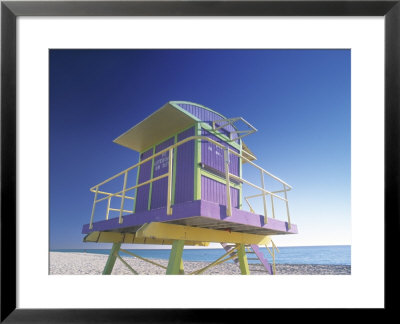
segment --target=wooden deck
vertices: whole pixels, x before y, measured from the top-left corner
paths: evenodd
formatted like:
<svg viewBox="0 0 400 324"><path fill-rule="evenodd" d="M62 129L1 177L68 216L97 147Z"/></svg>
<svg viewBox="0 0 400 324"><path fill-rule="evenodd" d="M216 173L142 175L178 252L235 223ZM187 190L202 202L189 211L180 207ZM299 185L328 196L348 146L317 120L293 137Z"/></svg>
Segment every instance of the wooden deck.
<svg viewBox="0 0 400 324"><path fill-rule="evenodd" d="M203 228L209 229L251 234L264 235L273 235L294 234L298 233L297 227L294 223L289 226L288 222L283 221L271 218L265 224L263 215L254 214L250 212L233 208L231 217L226 217L226 206L203 200L198 200L174 205L172 215L167 215L166 207L151 210L123 216L123 221L120 225L117 218L94 222L92 229L89 229L89 224L85 224L82 229L82 234L88 234L95 231L103 231L125 233L135 233L144 224L148 224L153 222L157 222Z"/></svg>

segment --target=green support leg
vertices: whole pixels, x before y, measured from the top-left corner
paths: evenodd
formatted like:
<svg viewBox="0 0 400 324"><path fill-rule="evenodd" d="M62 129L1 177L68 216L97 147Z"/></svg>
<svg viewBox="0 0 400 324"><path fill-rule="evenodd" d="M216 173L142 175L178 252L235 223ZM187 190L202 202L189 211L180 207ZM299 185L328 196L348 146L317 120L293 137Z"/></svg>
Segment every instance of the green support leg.
<svg viewBox="0 0 400 324"><path fill-rule="evenodd" d="M112 272L117 256L119 250L121 245L121 243L113 243L112 250L111 248L110 254L108 258L104 269L102 273L104 275L110 275Z"/></svg>
<svg viewBox="0 0 400 324"><path fill-rule="evenodd" d="M239 261L241 273L243 275L248 275L250 274L247 257L244 244L240 244L238 249L238 253L237 253Z"/></svg>
<svg viewBox="0 0 400 324"><path fill-rule="evenodd" d="M179 274L183 275L184 274L184 270L183 261L181 257L181 260L180 265Z"/></svg>
<svg viewBox="0 0 400 324"><path fill-rule="evenodd" d="M184 241L182 240L175 240L173 243L171 251L168 265L167 269L166 274L183 274L183 265L182 256L184 245Z"/></svg>

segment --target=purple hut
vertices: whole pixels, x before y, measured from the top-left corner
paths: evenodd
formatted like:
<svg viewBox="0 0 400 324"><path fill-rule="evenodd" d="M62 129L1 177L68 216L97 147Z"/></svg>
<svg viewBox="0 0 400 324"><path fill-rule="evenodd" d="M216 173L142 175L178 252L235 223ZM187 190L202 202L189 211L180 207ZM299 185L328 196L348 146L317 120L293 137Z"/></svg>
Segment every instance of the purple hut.
<svg viewBox="0 0 400 324"><path fill-rule="evenodd" d="M207 245L211 242L221 243L225 250L227 258L233 258L240 267L241 273L246 274L250 272L246 258L246 252L254 253L268 273L273 273L273 268L259 250L258 245L265 245L272 244L272 256L276 248L271 239L272 235L297 233L297 226L290 222L289 207L287 193L292 187L254 163L255 156L243 142L244 137L256 132L255 128L241 117L227 118L219 113L199 104L172 100L113 141L140 153L138 163L91 188L95 196L90 222L83 226L82 234L86 234L84 242L113 242L113 248L103 274L111 273L116 254L120 249L121 243L134 243L165 244L172 245L171 256L166 274L183 273L181 254L184 245ZM258 183L250 182L242 173L242 166L246 162L260 175ZM123 179L123 187L115 191L109 192L103 188L117 178ZM286 215L284 220L276 217L276 205L278 201L283 203ZM104 219L99 220L94 219L98 212L98 203L105 201ZM270 179L281 187L275 190L269 189L265 182L266 177ZM128 185L128 174L136 173L136 183L132 186ZM245 186L257 191L256 195L245 196ZM118 200L119 208L110 208L113 200ZM255 200L263 212L257 213L254 207ZM132 209L126 208L128 199L134 203ZM117 212L117 217L110 217L112 212Z"/></svg>

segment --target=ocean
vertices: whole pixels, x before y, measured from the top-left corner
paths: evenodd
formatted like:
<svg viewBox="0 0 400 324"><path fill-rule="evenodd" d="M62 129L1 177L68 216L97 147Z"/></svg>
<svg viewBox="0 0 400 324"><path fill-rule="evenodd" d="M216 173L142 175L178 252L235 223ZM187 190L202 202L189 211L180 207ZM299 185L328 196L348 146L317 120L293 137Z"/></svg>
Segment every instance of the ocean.
<svg viewBox="0 0 400 324"><path fill-rule="evenodd" d="M275 254L276 264L305 264L328 265L351 265L351 245L339 245L337 246L310 246L288 247L278 247L280 252ZM221 248L215 248L211 249L185 249L183 252L183 261L198 261L211 262L222 256L226 252ZM168 259L170 254L170 249L125 249L142 257L152 259ZM53 252L82 252L109 255L110 249L54 249ZM265 247L260 249L271 263L272 259ZM121 256L129 257L130 255L120 252ZM249 259L249 263L256 262Z"/></svg>

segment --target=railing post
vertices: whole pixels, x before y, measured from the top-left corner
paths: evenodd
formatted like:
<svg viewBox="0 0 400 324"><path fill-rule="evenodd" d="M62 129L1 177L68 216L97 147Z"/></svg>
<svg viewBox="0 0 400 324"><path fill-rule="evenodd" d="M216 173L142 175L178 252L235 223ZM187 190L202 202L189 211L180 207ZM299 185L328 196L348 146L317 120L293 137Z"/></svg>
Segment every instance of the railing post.
<svg viewBox="0 0 400 324"><path fill-rule="evenodd" d="M267 214L267 209L265 193L266 192L262 191L263 202L264 212L264 222L266 225L268 221ZM261 179L262 189L265 190L264 179L264 174L262 170L260 170L261 175Z"/></svg>
<svg viewBox="0 0 400 324"><path fill-rule="evenodd" d="M291 224L289 211L288 202L287 195L286 186L287 185L283 184L284 190L284 194L286 202L287 217L288 219L288 229L291 229Z"/></svg>
<svg viewBox="0 0 400 324"><path fill-rule="evenodd" d="M111 194L108 198L107 208L106 219L107 221L109 217L110 204L111 200Z"/></svg>
<svg viewBox="0 0 400 324"><path fill-rule="evenodd" d="M167 201L167 215L172 215L171 201L172 199L172 182L173 158L173 148L172 148L170 149L169 150L169 154L168 173L168 182Z"/></svg>
<svg viewBox="0 0 400 324"><path fill-rule="evenodd" d="M271 199L271 203L272 213L272 217L275 219L274 205L273 200L273 195L270 195Z"/></svg>
<svg viewBox="0 0 400 324"><path fill-rule="evenodd" d="M225 164L224 162L225 168L226 188L226 214L227 216L231 216L232 215L231 202L230 186L229 169L229 149L226 147L224 150L224 156Z"/></svg>
<svg viewBox="0 0 400 324"><path fill-rule="evenodd" d="M96 188L94 200L93 204L91 217L90 220L89 229L92 229L93 227L93 220L95 209L95 208L97 201L98 189L98 185Z"/></svg>
<svg viewBox="0 0 400 324"><path fill-rule="evenodd" d="M122 216L124 207L125 193L127 181L127 177L128 173L126 170L124 177L124 182L123 186L121 202L121 206L119 220L119 224L122 224L123 220Z"/></svg>

